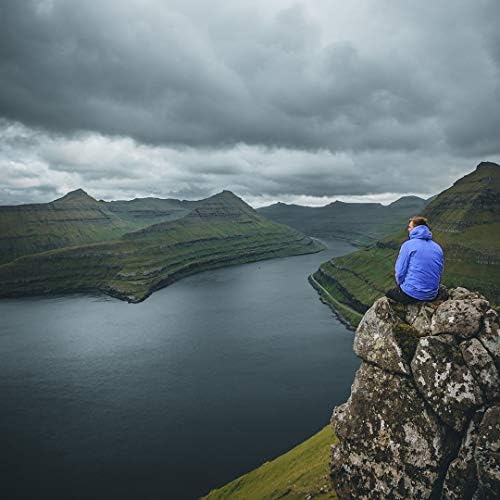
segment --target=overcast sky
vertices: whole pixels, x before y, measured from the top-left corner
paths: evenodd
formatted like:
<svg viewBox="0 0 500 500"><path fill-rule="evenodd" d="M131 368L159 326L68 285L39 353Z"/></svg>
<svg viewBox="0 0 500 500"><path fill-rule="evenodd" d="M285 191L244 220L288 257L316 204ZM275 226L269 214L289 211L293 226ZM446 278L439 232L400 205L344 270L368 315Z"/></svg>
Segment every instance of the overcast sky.
<svg viewBox="0 0 500 500"><path fill-rule="evenodd" d="M496 0L385 1L191 0L1 0L0 13L0 204L47 202L79 186L98 199L128 199L139 195L199 199L228 188L256 207L278 200L320 206L336 199L389 202L407 193L429 196L443 190L484 160L500 162L500 3Z"/></svg>

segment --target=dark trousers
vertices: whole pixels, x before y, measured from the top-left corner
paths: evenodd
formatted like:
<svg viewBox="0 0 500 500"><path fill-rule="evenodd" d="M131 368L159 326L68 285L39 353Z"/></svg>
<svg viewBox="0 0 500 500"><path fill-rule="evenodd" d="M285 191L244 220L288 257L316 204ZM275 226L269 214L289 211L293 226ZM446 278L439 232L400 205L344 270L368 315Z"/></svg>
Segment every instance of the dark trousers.
<svg viewBox="0 0 500 500"><path fill-rule="evenodd" d="M403 291L399 286L397 286L388 290L385 295L389 298L397 302L404 304L408 304L418 302L424 302L410 296ZM447 300L449 297L447 289L443 285L439 285L439 290L437 295L434 299L425 301L426 302L431 302L437 300Z"/></svg>
<svg viewBox="0 0 500 500"><path fill-rule="evenodd" d="M404 304L408 304L418 302L420 302L420 300L414 298L405 293L399 286L395 286L397 287L392 288L387 291L385 295L389 298L397 302Z"/></svg>

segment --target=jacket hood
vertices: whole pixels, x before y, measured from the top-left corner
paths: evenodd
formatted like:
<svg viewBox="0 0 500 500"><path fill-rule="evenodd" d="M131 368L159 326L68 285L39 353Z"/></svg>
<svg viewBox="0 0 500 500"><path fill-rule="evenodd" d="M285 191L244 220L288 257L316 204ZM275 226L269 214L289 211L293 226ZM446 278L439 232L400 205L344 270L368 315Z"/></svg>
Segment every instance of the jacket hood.
<svg viewBox="0 0 500 500"><path fill-rule="evenodd" d="M409 237L411 238L409 239L418 239L431 240L432 238L432 233L428 227L424 225L419 225L414 228L410 233Z"/></svg>

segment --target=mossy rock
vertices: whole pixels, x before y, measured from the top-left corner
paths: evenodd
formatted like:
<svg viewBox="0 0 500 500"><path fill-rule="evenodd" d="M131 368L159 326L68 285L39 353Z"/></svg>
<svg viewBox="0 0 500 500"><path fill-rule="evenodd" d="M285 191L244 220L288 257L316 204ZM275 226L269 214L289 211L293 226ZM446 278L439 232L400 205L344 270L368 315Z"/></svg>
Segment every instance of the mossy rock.
<svg viewBox="0 0 500 500"><path fill-rule="evenodd" d="M396 325L393 331L394 337L398 345L401 349L403 357L407 363L411 363L416 350L419 338L418 333L412 326L406 323L401 322Z"/></svg>

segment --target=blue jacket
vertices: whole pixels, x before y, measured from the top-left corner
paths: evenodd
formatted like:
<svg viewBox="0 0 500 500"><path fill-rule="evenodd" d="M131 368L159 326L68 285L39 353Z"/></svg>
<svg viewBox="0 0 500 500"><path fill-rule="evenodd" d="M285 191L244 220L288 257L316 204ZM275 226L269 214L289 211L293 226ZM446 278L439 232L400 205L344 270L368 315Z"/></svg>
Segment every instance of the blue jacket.
<svg viewBox="0 0 500 500"><path fill-rule="evenodd" d="M395 274L396 282L407 295L419 300L431 300L435 298L438 292L441 277L444 265L444 255L440 246L432 240L432 234L428 227L424 225L418 225L410 233L410 239L402 244L395 266Z"/></svg>

